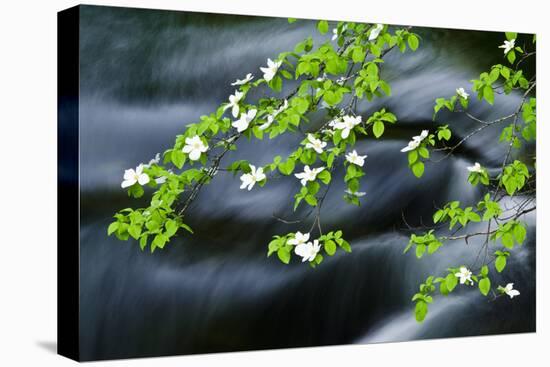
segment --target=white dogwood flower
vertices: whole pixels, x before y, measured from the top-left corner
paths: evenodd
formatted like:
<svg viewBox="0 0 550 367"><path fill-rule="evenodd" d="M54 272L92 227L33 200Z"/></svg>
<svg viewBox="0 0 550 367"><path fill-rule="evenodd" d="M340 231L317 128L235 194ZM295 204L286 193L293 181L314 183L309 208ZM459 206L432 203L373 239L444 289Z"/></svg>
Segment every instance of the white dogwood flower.
<svg viewBox="0 0 550 367"><path fill-rule="evenodd" d="M267 122L259 126L259 130L264 130L268 128L275 120L276 117L282 112L288 108L288 100L285 99L281 107L273 112L273 113L267 116Z"/></svg>
<svg viewBox="0 0 550 367"><path fill-rule="evenodd" d="M337 39L339 35L338 32L337 28L333 28L332 32L333 34L331 40L333 41Z"/></svg>
<svg viewBox="0 0 550 367"><path fill-rule="evenodd" d="M194 135L196 136L185 138L185 145L182 150L183 152L188 154L190 159L191 160L195 161L199 159L202 153L206 152L208 149L208 145L203 142L198 135Z"/></svg>
<svg viewBox="0 0 550 367"><path fill-rule="evenodd" d="M250 123L254 118L256 115L257 111L256 109L252 109L245 113L242 113L240 118L232 123L232 126L236 128L239 133L243 132L244 131L248 128Z"/></svg>
<svg viewBox="0 0 550 367"><path fill-rule="evenodd" d="M288 108L288 101L289 100L285 99L282 106L277 110L277 114L278 114L282 112Z"/></svg>
<svg viewBox="0 0 550 367"><path fill-rule="evenodd" d="M346 159L349 163L354 164L361 167L364 165L365 157L366 159L367 155L362 156L358 155L357 151L355 150L353 150L353 151L346 154Z"/></svg>
<svg viewBox="0 0 550 367"><path fill-rule="evenodd" d="M143 168L144 168L143 164L139 164L134 171L134 169L129 169L125 170L123 177L123 181L121 184L121 188L126 188L132 186L137 182L141 185L144 185L148 183L150 179L146 173L143 173Z"/></svg>
<svg viewBox="0 0 550 367"><path fill-rule="evenodd" d="M333 28L332 32L333 34L331 40L334 41L338 38L340 34L339 33L337 28ZM345 23L342 28L341 34L342 32L342 35L347 28L347 26Z"/></svg>
<svg viewBox="0 0 550 367"><path fill-rule="evenodd" d="M304 244L309 240L310 234L308 233L302 233L299 231L297 231L294 236L294 238L288 240L287 242L289 245L293 245L295 246L299 245Z"/></svg>
<svg viewBox="0 0 550 367"><path fill-rule="evenodd" d="M503 48L504 50L504 55L505 55L515 47L515 39L513 39L509 41L505 40L503 45L498 46L499 48Z"/></svg>
<svg viewBox="0 0 550 367"><path fill-rule="evenodd" d="M301 182L302 186L306 185L308 181L314 181L319 173L325 169L324 167L310 169L309 165L306 165L303 172L295 174L295 178L296 176Z"/></svg>
<svg viewBox="0 0 550 367"><path fill-rule="evenodd" d="M474 162L476 163L472 166L467 167L468 171L472 172L481 173L483 172L483 168L481 166L478 162Z"/></svg>
<svg viewBox="0 0 550 367"><path fill-rule="evenodd" d="M346 77L342 77L338 78L336 81L335 80L336 84L341 85L343 85L347 79Z"/></svg>
<svg viewBox="0 0 550 367"><path fill-rule="evenodd" d="M420 145L420 141L412 140L411 140L406 147L402 148L401 151L402 152L406 152L411 151L415 149Z"/></svg>
<svg viewBox="0 0 550 367"><path fill-rule="evenodd" d="M256 169L256 167L250 163L250 167L251 171L252 172L244 174L239 178L242 182L240 189L244 189L247 188L249 192L252 189L256 182L259 182L265 179L266 179L266 175L264 174L262 166Z"/></svg>
<svg viewBox="0 0 550 367"><path fill-rule="evenodd" d="M295 251L296 255L302 257L302 262L310 261L310 262L314 260L320 250L321 247L318 240L317 239L312 242L309 242L298 245L295 247Z"/></svg>
<svg viewBox="0 0 550 367"><path fill-rule="evenodd" d="M267 61L267 67L260 67L260 69L263 73L263 78L268 82L272 80L277 72L282 63L282 61L275 62L268 58Z"/></svg>
<svg viewBox="0 0 550 367"><path fill-rule="evenodd" d="M347 194L358 197L362 197L366 195L366 192L362 192L356 191L354 192L348 189L346 189L345 192Z"/></svg>
<svg viewBox="0 0 550 367"><path fill-rule="evenodd" d="M504 293L508 295L511 299L516 296L520 295L520 293L518 290L514 289L513 288L513 283L508 283L503 289Z"/></svg>
<svg viewBox="0 0 550 367"><path fill-rule="evenodd" d="M467 267L462 266L461 268L460 266L459 272L455 273L455 276L459 278L460 282L460 284L468 284L473 285L474 283L472 279L471 280L472 273L471 271L466 268Z"/></svg>
<svg viewBox="0 0 550 367"><path fill-rule="evenodd" d="M156 153L155 157L148 162L149 163L143 166L145 167L149 167L154 164L158 164L160 161L160 153Z"/></svg>
<svg viewBox="0 0 550 367"><path fill-rule="evenodd" d="M377 24L371 31L369 37L369 41L372 41L376 39L379 35L383 28L383 25L381 24Z"/></svg>
<svg viewBox="0 0 550 367"><path fill-rule="evenodd" d="M402 149L401 148L401 152L407 152L416 149L427 136L428 136L429 132L428 130L423 130L419 136L414 136L411 141L409 141L408 145Z"/></svg>
<svg viewBox="0 0 550 367"><path fill-rule="evenodd" d="M275 120L275 116L272 114L267 116L267 121L261 125L259 126L259 130L265 130L271 126L271 125Z"/></svg>
<svg viewBox="0 0 550 367"><path fill-rule="evenodd" d="M414 135L413 140L417 140L421 142L422 141L428 136L429 132L428 130L422 130L421 134L419 136L415 136Z"/></svg>
<svg viewBox="0 0 550 367"><path fill-rule="evenodd" d="M161 176L155 179L155 182L160 185L161 184L165 183L168 177L166 176L173 174L173 173L171 169L168 170L168 175L164 176Z"/></svg>
<svg viewBox="0 0 550 367"><path fill-rule="evenodd" d="M224 111L230 108L233 110L231 110L233 117L237 118L240 110L239 103L242 98L245 94L243 92L235 91L235 94L229 96L229 103L224 106Z"/></svg>
<svg viewBox="0 0 550 367"><path fill-rule="evenodd" d="M305 147L307 148L305 149L311 149L315 150L318 154L322 154L323 152L323 148L325 148L327 144L327 143L322 141L322 140L315 138L315 136L311 134L307 135L308 142Z"/></svg>
<svg viewBox="0 0 550 367"><path fill-rule="evenodd" d="M356 116L356 117L348 115L344 116L343 115L343 120L335 123L334 126L335 129L342 130L341 136L345 139L349 136L351 130L356 126L361 123L361 116Z"/></svg>
<svg viewBox="0 0 550 367"><path fill-rule="evenodd" d="M468 99L469 95L467 92L465 92L464 88L460 87L462 88L457 88L456 91L457 94L464 99Z"/></svg>
<svg viewBox="0 0 550 367"><path fill-rule="evenodd" d="M251 81L254 77L251 73L248 73L245 78L240 80L238 78L235 82L231 83L232 86L241 85L247 84L247 83Z"/></svg>

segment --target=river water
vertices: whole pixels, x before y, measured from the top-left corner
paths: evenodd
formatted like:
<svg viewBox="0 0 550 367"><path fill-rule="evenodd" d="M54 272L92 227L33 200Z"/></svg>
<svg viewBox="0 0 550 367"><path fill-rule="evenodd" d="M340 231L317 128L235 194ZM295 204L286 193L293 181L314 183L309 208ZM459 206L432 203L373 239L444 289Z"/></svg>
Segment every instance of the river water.
<svg viewBox="0 0 550 367"><path fill-rule="evenodd" d="M409 235L404 229L402 214L415 226L421 217L428 223L435 206L456 198L471 206L482 193L468 184L466 167L477 161L491 169L499 167L505 147L496 143L501 128L490 128L472 139L450 159L427 165L425 177L418 181L407 168L406 156L398 150L423 128L432 128L432 108L435 97L452 95L456 87L465 87L473 96L468 81L501 59L501 33L414 28L423 38L417 53L388 53L383 73L392 86L394 96L359 105L359 111L365 116L385 106L398 116L399 123L387 129L387 138L379 142L368 139L358 142L357 150L368 154L362 188L367 193L360 208L347 205L341 199L344 188L340 172L324 204L322 219L325 230L342 228L354 252L333 256L316 269L297 263L285 266L275 258L266 258L267 245L272 235L307 229L310 224L288 225L276 221L272 215L292 216L292 195L299 187L298 180L286 179L249 192L239 189L240 181L221 171L192 206L188 220L196 235L176 237L163 251L141 252L136 242L121 242L105 234L115 210L137 205L119 188L123 171L169 148L184 126L213 111L234 89L229 83L251 71L260 78L258 67L316 31L313 21L290 23L282 19L84 6L81 15L81 256L80 345L83 360L358 343L367 343L535 331L535 214L530 212L527 244L515 252L500 283L513 281L522 294L513 300L503 297L491 303L474 290L461 289L449 298L437 297L424 324L415 323L410 298L421 281L453 264L473 261L480 243L449 243L433 256L417 260L413 253L401 254ZM238 150L227 157L227 162L244 157L259 165L268 163L274 155L292 152L301 137L286 137L268 141L241 141ZM481 118L492 119L512 112L519 101L519 96L497 97L494 109L474 102L471 111ZM459 137L476 126L459 115L447 115L447 121ZM312 116L311 129L323 123L321 114ZM325 40L317 34L315 41Z"/></svg>

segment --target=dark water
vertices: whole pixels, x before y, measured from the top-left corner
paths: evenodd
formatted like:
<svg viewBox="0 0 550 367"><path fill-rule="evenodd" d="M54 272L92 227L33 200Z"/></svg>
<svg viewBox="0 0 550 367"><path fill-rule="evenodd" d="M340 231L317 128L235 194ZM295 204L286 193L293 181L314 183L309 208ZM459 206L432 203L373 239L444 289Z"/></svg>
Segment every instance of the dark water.
<svg viewBox="0 0 550 367"><path fill-rule="evenodd" d="M416 28L424 40L416 54L389 53L384 71L395 95L359 106L364 116L384 106L397 114L400 123L390 128L384 141L365 140L358 143L357 150L368 154L362 189L368 193L361 208L347 206L341 199L344 188L340 172L323 207L324 230L342 228L352 245L353 253L334 256L314 270L300 264L285 266L273 258L266 258L266 246L272 235L309 228L309 223L289 226L276 221L272 216L292 214L290 195L300 187L297 180L287 179L247 193L239 189L239 180L221 171L193 205L189 219L196 235L176 238L164 251L141 252L137 244L106 237L106 228L114 211L135 204L119 188L123 170L147 160L171 146L175 135L204 114L212 112L235 89L228 84L250 71L260 78L258 67L315 31L315 24L306 20L289 25L285 19L259 18L126 9L83 7L81 25L81 193L82 216L81 249L81 351L83 359L97 359L385 341L535 331L535 217L530 215L528 244L515 252L500 285L511 280L523 294L512 301L504 297L490 303L476 291L460 291L446 299L438 297L423 325L414 321L410 297L426 275L443 271L447 266L474 260L480 243L450 243L428 259L416 260L413 253L401 255L408 238L401 219L402 210L411 223L429 219L435 206L456 198L469 205L480 197L480 191L468 185L466 167L476 161L490 168L499 168L504 147L495 143L500 128L488 129L474 138L453 157L438 164L428 164L425 177L417 181L408 170L405 155L398 150L422 128L432 127L431 117L434 98L448 96L493 63L500 62L502 35L484 32L466 32ZM243 142L227 160L246 158L259 165L269 162L274 155L289 153L301 138L288 137L269 142ZM520 97L497 97L494 109L473 103L472 112L487 120L512 112ZM458 136L475 126L457 115L447 115ZM312 116L311 130L322 123L322 114Z"/></svg>

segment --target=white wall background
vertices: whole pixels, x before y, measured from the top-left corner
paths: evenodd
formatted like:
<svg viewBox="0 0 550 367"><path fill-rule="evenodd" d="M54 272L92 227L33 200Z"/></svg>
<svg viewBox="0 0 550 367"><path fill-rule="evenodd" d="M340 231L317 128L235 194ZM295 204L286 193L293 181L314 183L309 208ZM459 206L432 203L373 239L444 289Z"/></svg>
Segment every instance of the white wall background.
<svg viewBox="0 0 550 367"><path fill-rule="evenodd" d="M2 1L0 28L0 94L0 236L0 366L66 366L74 363L55 354L56 324L56 11L78 4L73 1ZM455 366L491 364L510 366L548 360L548 342L550 338L549 296L547 264L550 260L548 246L550 237L544 230L548 222L549 174L549 126L546 119L549 115L548 69L550 28L544 1L531 0L517 1L412 1L408 0L392 1L340 0L325 4L320 2L289 0L264 1L250 0L152 1L112 1L91 1L99 5L112 5L245 14L362 21L487 30L509 30L538 33L538 156L538 224L537 275L538 297L537 334L466 338L374 345L317 348L102 362L93 365L132 366L216 366L281 366L303 364L327 366L383 364L392 366L400 362L415 366ZM37 234L44 240L36 243Z"/></svg>

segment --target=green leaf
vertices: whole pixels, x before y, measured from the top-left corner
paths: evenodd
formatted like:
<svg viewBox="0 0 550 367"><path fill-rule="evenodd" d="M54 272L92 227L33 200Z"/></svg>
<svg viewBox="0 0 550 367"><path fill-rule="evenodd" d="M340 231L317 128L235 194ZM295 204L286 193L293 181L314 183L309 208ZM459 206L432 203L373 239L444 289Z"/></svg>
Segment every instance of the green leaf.
<svg viewBox="0 0 550 367"><path fill-rule="evenodd" d="M137 225L130 225L128 229L128 233L135 239L137 240L140 237L141 233L141 226Z"/></svg>
<svg viewBox="0 0 550 367"><path fill-rule="evenodd" d="M309 102L306 98L296 97L297 98L293 98L291 102L291 106L300 114L304 114L308 110L309 106Z"/></svg>
<svg viewBox="0 0 550 367"><path fill-rule="evenodd" d="M281 239L279 238L274 238L268 245L268 251L267 255L268 257L278 250L281 244Z"/></svg>
<svg viewBox="0 0 550 367"><path fill-rule="evenodd" d="M418 150L419 155L423 158L428 159L429 157L429 150L425 147L420 147Z"/></svg>
<svg viewBox="0 0 550 367"><path fill-rule="evenodd" d="M443 295L447 296L449 293L449 289L448 291L447 285L445 281L442 281L440 284L440 293Z"/></svg>
<svg viewBox="0 0 550 367"><path fill-rule="evenodd" d="M428 306L426 302L421 300L416 303L416 304L414 312L416 321L418 322L422 322L425 318L427 314L428 310Z"/></svg>
<svg viewBox="0 0 550 367"><path fill-rule="evenodd" d="M481 220L480 216L477 213L473 212L469 212L468 215L468 220L472 221L473 222L480 222Z"/></svg>
<svg viewBox="0 0 550 367"><path fill-rule="evenodd" d="M107 231L108 235L110 235L115 232L118 228L119 226L119 222L114 222L110 224Z"/></svg>
<svg viewBox="0 0 550 367"><path fill-rule="evenodd" d="M326 242L325 240L324 248L327 254L331 256L335 254L336 250L337 247L335 242L331 240L327 240Z"/></svg>
<svg viewBox="0 0 550 367"><path fill-rule="evenodd" d="M380 80L379 82L379 86L382 90L387 96L391 96L391 88L389 84L383 80Z"/></svg>
<svg viewBox="0 0 550 367"><path fill-rule="evenodd" d="M188 232L192 234L194 233L192 229L187 224L183 223L182 224L181 222L180 227L183 228Z"/></svg>
<svg viewBox="0 0 550 367"><path fill-rule="evenodd" d="M327 21L325 20L321 20L320 22L319 20L317 27L319 31L321 34L325 34L328 32L329 26Z"/></svg>
<svg viewBox="0 0 550 367"><path fill-rule="evenodd" d="M503 176L502 180L504 183L505 188L508 194L511 196L513 195L517 188L517 182L515 178L507 176ZM505 177L507 177L506 181L504 181L505 179Z"/></svg>
<svg viewBox="0 0 550 367"><path fill-rule="evenodd" d="M442 210L438 210L433 216L433 220L434 224L438 223L443 217L445 214L446 213Z"/></svg>
<svg viewBox="0 0 550 367"><path fill-rule="evenodd" d="M407 245L404 249L402 253L404 254L408 252L412 246L413 244L412 240L411 242L410 240Z"/></svg>
<svg viewBox="0 0 550 367"><path fill-rule="evenodd" d="M413 174L418 178L419 178L423 175L424 171L424 163L419 161L416 161L411 167Z"/></svg>
<svg viewBox="0 0 550 367"><path fill-rule="evenodd" d="M279 163L278 166L279 171L284 175L289 175L294 171L295 167L295 163L293 159L289 159L284 163Z"/></svg>
<svg viewBox="0 0 550 367"><path fill-rule="evenodd" d="M376 43L372 43L369 45L372 54L377 57L380 57L381 53L381 49ZM403 45L404 47L404 44Z"/></svg>
<svg viewBox="0 0 550 367"><path fill-rule="evenodd" d="M164 246L166 242L166 238L162 233L161 235L160 233L156 235L151 244L151 252L155 252L154 251L157 247L162 249Z"/></svg>
<svg viewBox="0 0 550 367"><path fill-rule="evenodd" d="M480 292L485 296L489 293L491 286L491 282L489 278L484 278L480 280L478 284Z"/></svg>
<svg viewBox="0 0 550 367"><path fill-rule="evenodd" d="M330 153L328 156L326 163L327 163L327 167L331 168L333 164L335 156L335 154L334 153Z"/></svg>
<svg viewBox="0 0 550 367"><path fill-rule="evenodd" d="M318 179L326 185L327 185L330 183L331 179L331 175L329 171L328 170L324 170L318 174L317 177Z"/></svg>
<svg viewBox="0 0 550 367"><path fill-rule="evenodd" d="M514 50L512 50L508 52L506 56L511 65L512 64L514 63L516 59L516 55Z"/></svg>
<svg viewBox="0 0 550 367"><path fill-rule="evenodd" d="M260 130L258 126L254 126L252 129L252 131L254 135L257 139L262 140L263 138L263 130Z"/></svg>
<svg viewBox="0 0 550 367"><path fill-rule="evenodd" d="M408 152L408 159L409 165L411 165L415 163L418 159L418 154L417 150L413 150Z"/></svg>
<svg viewBox="0 0 550 367"><path fill-rule="evenodd" d="M440 246L441 248L441 242L437 241L433 241L429 243L428 248L428 253L431 254L432 254L439 249Z"/></svg>
<svg viewBox="0 0 550 367"><path fill-rule="evenodd" d="M481 275L485 277L488 275L489 270L487 266L488 265L484 265L484 267L483 265L480 271Z"/></svg>
<svg viewBox="0 0 550 367"><path fill-rule="evenodd" d="M376 138L378 138L383 134L384 130L384 124L382 121L378 120L374 123L373 128L373 132Z"/></svg>
<svg viewBox="0 0 550 367"><path fill-rule="evenodd" d="M509 79L510 77L510 69L506 67L502 67L504 68L501 68L500 73L505 79Z"/></svg>
<svg viewBox="0 0 550 367"><path fill-rule="evenodd" d="M278 259L279 258L282 263L287 264L290 262L290 256L291 258L290 252L287 248L283 247L282 247L277 250Z"/></svg>
<svg viewBox="0 0 550 367"><path fill-rule="evenodd" d="M417 244L416 249L416 256L417 258L421 258L425 252L426 250L426 245L422 244Z"/></svg>
<svg viewBox="0 0 550 367"><path fill-rule="evenodd" d="M147 229L150 231L154 231L160 227L159 223L153 219L145 223Z"/></svg>
<svg viewBox="0 0 550 367"><path fill-rule="evenodd" d="M177 231L179 226L178 226L177 222L173 220L170 220L166 222L165 226L166 230L166 234L167 236L172 237Z"/></svg>
<svg viewBox="0 0 550 367"><path fill-rule="evenodd" d="M506 256L497 256L496 260L495 261L495 267L496 269L499 273L503 271L506 266L507 260Z"/></svg>
<svg viewBox="0 0 550 367"><path fill-rule="evenodd" d="M513 39L517 39L517 32L505 32L506 39L509 41L511 41Z"/></svg>
<svg viewBox="0 0 550 367"><path fill-rule="evenodd" d="M353 49L352 55L352 59L354 63L358 63L363 61L365 57L365 53L362 48L363 47L358 46Z"/></svg>
<svg viewBox="0 0 550 367"><path fill-rule="evenodd" d="M493 83L497 80L500 75L500 71L499 68L493 68L489 74L489 79L491 83Z"/></svg>
<svg viewBox="0 0 550 367"><path fill-rule="evenodd" d="M458 283L458 279L454 274L450 273L446 276L445 281L446 285L449 292L452 292L457 285Z"/></svg>
<svg viewBox="0 0 550 367"><path fill-rule="evenodd" d="M518 224L515 225L513 230L513 234L515 238L517 243L522 244L526 238L527 232L524 226L523 225L518 223Z"/></svg>
<svg viewBox="0 0 550 367"><path fill-rule="evenodd" d="M336 92L329 90L323 95L323 98L326 103L332 106L336 105L342 101L343 97L342 93Z"/></svg>
<svg viewBox="0 0 550 367"><path fill-rule="evenodd" d="M514 241L513 236L511 233L507 232L508 233L504 233L501 238L502 245L510 249L512 249L514 246Z"/></svg>
<svg viewBox="0 0 550 367"><path fill-rule="evenodd" d="M309 181L311 182L308 182L305 190L304 195L309 193L310 195L314 195L318 192L320 188L320 184L318 182L314 181ZM303 187L302 190L304 190Z"/></svg>
<svg viewBox="0 0 550 367"><path fill-rule="evenodd" d="M410 48L414 51L418 48L419 44L419 42L418 38L414 34L410 34L407 39L408 44Z"/></svg>
<svg viewBox="0 0 550 367"><path fill-rule="evenodd" d="M277 76L275 76L268 84L270 88L276 92L280 92L282 88L282 81L281 77Z"/></svg>
<svg viewBox="0 0 550 367"><path fill-rule="evenodd" d="M143 251L147 244L148 235L144 235L140 238L139 242L141 250Z"/></svg>
<svg viewBox="0 0 550 367"><path fill-rule="evenodd" d="M173 150L171 155L172 163L179 169L181 169L184 163L184 153L180 150Z"/></svg>
<svg viewBox="0 0 550 367"><path fill-rule="evenodd" d="M483 96L485 99L489 104L493 105L494 101L494 92L491 86L489 85L485 85L485 86L483 89Z"/></svg>
<svg viewBox="0 0 550 367"><path fill-rule="evenodd" d="M144 192L144 190L142 186L137 183L132 186L129 187L128 191L128 195L133 197L135 198L139 198L143 196Z"/></svg>
<svg viewBox="0 0 550 367"><path fill-rule="evenodd" d="M305 196L304 199L310 206L317 206L317 200L315 196L309 194Z"/></svg>
<svg viewBox="0 0 550 367"><path fill-rule="evenodd" d="M310 264L313 267L315 267L315 265L319 265L323 260L323 256L321 254L317 254L312 263L311 261Z"/></svg>
<svg viewBox="0 0 550 367"><path fill-rule="evenodd" d="M349 253L351 253L352 250L350 244L346 240L342 240L342 243L340 245L341 248L345 251Z"/></svg>
<svg viewBox="0 0 550 367"><path fill-rule="evenodd" d="M439 131L441 132L441 136L440 139L444 139L447 140L451 139L451 130L447 129L446 129Z"/></svg>

